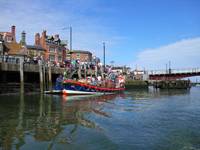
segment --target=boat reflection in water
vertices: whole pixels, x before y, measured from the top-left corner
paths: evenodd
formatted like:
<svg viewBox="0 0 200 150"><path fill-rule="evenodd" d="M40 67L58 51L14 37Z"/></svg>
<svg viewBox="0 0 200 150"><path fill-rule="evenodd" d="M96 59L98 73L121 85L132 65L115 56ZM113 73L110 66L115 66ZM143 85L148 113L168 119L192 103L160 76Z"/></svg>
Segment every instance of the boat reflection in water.
<svg viewBox="0 0 200 150"><path fill-rule="evenodd" d="M92 113L96 116L107 117L110 115L103 111L103 106L106 101L114 99L120 95L115 95L92 96L69 97L65 96L41 95L20 95L19 99L17 95L9 98L10 99L1 97L0 106L0 119L2 120L0 123L0 149L19 149L23 147L25 149L33 149L30 147L34 145L29 142L47 141L45 148L51 148L56 143L71 143L73 140L73 136L76 132L78 128L94 128L97 130L101 130L101 127L96 124L94 120L87 116L88 112ZM12 105L12 111L8 114L7 112L10 108Z"/></svg>
<svg viewBox="0 0 200 150"><path fill-rule="evenodd" d="M45 106L45 102L41 102L40 105L40 116L38 119L37 124L34 130L35 135L34 136L36 140L43 141L50 141L50 143L47 147L52 147L55 142L62 143L71 143L73 140L73 136L76 135L76 131L80 128L84 127L85 128L94 128L97 130L101 130L101 127L96 124L93 120L88 118L86 114L87 113L89 112L99 116L99 115L103 117L109 117L109 114L108 114L102 110L101 111L103 103L109 100L115 99L118 95L113 95L91 96L60 96L52 95L50 96L46 96L42 99L47 99L48 104L49 105Z"/></svg>

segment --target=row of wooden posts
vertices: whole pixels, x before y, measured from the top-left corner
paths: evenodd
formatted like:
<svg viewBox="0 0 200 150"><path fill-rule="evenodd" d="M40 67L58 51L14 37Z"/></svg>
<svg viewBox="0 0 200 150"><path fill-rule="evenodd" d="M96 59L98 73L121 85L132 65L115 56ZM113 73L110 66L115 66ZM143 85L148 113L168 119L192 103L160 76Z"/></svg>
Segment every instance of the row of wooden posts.
<svg viewBox="0 0 200 150"><path fill-rule="evenodd" d="M45 89L47 89L51 91L52 89L52 79L51 66L49 63L47 67L43 65L41 61L38 62L39 66L39 70L40 84L40 92L43 93ZM23 93L24 93L24 62L23 58L20 58L20 92Z"/></svg>
<svg viewBox="0 0 200 150"><path fill-rule="evenodd" d="M38 62L39 67L39 71L40 87L40 92L43 93L45 89L46 90L47 90L51 91L52 89L52 72L51 68L52 70L50 63L47 65L49 66L43 65L41 61ZM23 58L20 58L20 92L23 93L24 93L24 62ZM76 69L79 79L83 78L82 77L81 68L80 64L77 70ZM96 65L95 68L94 73L90 72L89 74L92 75L90 76L95 75L97 78L98 74L98 69ZM88 74L86 67L86 65L84 65L84 77L86 78ZM101 75L104 79L104 74L103 67L100 68ZM71 77L70 75L69 78Z"/></svg>

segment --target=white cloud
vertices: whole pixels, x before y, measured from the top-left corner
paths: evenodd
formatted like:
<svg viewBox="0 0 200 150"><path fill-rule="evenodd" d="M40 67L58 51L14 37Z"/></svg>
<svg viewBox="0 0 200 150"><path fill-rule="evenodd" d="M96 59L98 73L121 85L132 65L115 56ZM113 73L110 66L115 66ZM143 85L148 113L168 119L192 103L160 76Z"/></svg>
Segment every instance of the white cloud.
<svg viewBox="0 0 200 150"><path fill-rule="evenodd" d="M163 46L156 48L152 48L146 49L138 53L138 54L134 63L132 64L139 66L141 67L139 68L156 69L165 69L166 63L167 65L170 60L171 62L171 67L175 69L182 68L200 67L200 37L195 37L197 38L184 39L168 45Z"/></svg>

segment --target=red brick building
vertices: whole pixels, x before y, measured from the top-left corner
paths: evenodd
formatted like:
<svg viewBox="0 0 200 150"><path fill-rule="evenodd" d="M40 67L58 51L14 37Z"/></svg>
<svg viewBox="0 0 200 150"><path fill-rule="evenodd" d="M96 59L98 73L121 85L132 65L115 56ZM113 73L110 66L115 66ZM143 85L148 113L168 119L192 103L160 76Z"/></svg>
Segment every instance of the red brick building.
<svg viewBox="0 0 200 150"><path fill-rule="evenodd" d="M88 51L78 50L74 50L70 52L71 56L71 60L79 60L81 62L91 62L92 60L92 53Z"/></svg>
<svg viewBox="0 0 200 150"><path fill-rule="evenodd" d="M48 60L53 63L63 63L66 59L66 51L68 51L67 47L66 49L67 43L64 41L63 41L60 39L58 34L57 34L53 36L51 35L52 36L47 35L45 29L42 33L41 37L39 33L36 33L35 36L35 44L36 46L40 46L46 50L45 53L45 60Z"/></svg>
<svg viewBox="0 0 200 150"><path fill-rule="evenodd" d="M3 51L2 49L1 54L5 55L14 56L20 56L24 55L23 56L26 54L23 54L23 50L26 48L24 46L19 43L16 42L16 28L13 24L13 26L11 26L11 28L10 32L0 32L0 36L3 43L2 48L3 46Z"/></svg>
<svg viewBox="0 0 200 150"><path fill-rule="evenodd" d="M12 26L11 27L11 31L9 32L0 32L0 34L3 38L4 42L14 42L15 44L16 40L16 29L14 25Z"/></svg>

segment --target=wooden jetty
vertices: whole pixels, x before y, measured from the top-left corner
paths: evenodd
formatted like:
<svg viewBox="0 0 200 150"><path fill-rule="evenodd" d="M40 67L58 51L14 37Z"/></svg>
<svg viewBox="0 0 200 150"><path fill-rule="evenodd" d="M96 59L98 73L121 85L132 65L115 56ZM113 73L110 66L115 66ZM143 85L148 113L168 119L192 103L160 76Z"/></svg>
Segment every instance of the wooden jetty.
<svg viewBox="0 0 200 150"><path fill-rule="evenodd" d="M22 57L20 60L19 58L19 63L5 62L0 62L0 75L1 73L0 80L0 84L3 85L8 85L5 83L13 83L13 88L16 88L16 84L19 85L20 83L20 92L23 93L25 91L24 86L25 84L30 83L38 84L39 86L40 92L42 93L46 90L50 90L50 92L53 88L52 87L55 82L58 75L63 74L66 72L68 78L80 78L88 76L97 76L97 74L101 73L101 70L97 70L97 68L94 70L90 69L82 68L80 66L74 70L70 70L69 68L62 68L54 66L52 66L49 64L45 64L39 61L37 64L33 64L25 63ZM12 84L9 84L10 89ZM29 87L30 86L25 86L25 87Z"/></svg>

